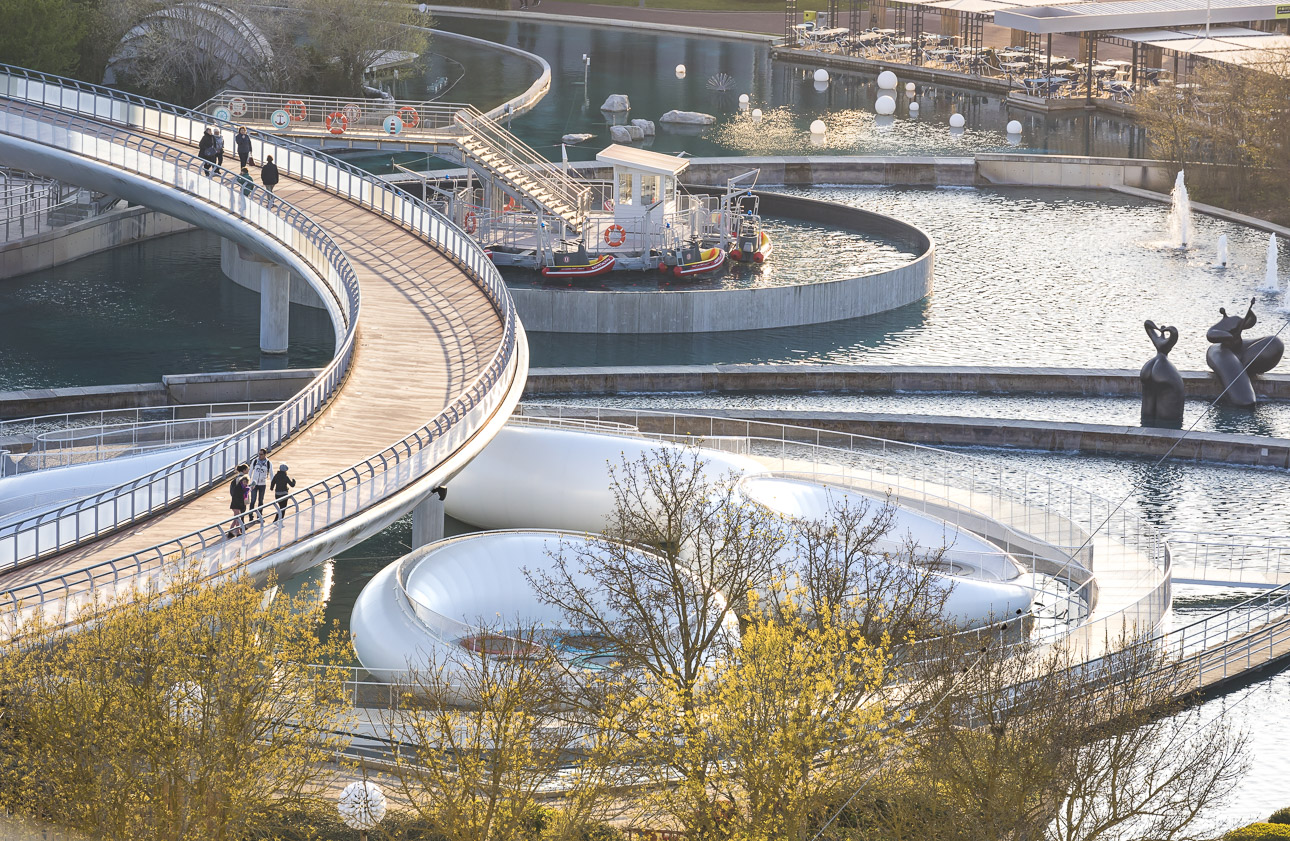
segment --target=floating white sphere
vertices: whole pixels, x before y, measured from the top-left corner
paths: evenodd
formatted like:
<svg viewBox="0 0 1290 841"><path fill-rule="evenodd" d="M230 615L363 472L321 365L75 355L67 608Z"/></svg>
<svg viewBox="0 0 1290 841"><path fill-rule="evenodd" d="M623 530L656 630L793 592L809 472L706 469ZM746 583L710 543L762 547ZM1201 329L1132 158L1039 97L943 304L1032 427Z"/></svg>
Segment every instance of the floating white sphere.
<svg viewBox="0 0 1290 841"><path fill-rule="evenodd" d="M910 102L908 108L911 115L917 114L920 109L919 102Z"/></svg>
<svg viewBox="0 0 1290 841"><path fill-rule="evenodd" d="M916 90L915 83L911 82L907 82L905 88L907 92L912 95Z"/></svg>
<svg viewBox="0 0 1290 841"><path fill-rule="evenodd" d="M822 120L816 119L810 125L810 131L812 135L823 135L826 131L826 125Z"/></svg>
<svg viewBox="0 0 1290 841"><path fill-rule="evenodd" d="M352 829L365 832L374 828L385 815L387 807L386 797L377 785L368 781L350 783L341 793L337 806L343 821Z"/></svg>
<svg viewBox="0 0 1290 841"><path fill-rule="evenodd" d="M891 115L895 113L896 105L894 98L888 95L878 96L875 105L875 109L878 115Z"/></svg>
<svg viewBox="0 0 1290 841"><path fill-rule="evenodd" d="M675 75L679 78L686 76L686 66L683 64L678 64L675 69Z"/></svg>
<svg viewBox="0 0 1290 841"><path fill-rule="evenodd" d="M1007 123L1006 130L1008 134L1020 134L1024 128L1019 120L1012 120Z"/></svg>
<svg viewBox="0 0 1290 841"><path fill-rule="evenodd" d="M884 70L879 75L877 81L878 87L884 89L895 90L897 86L898 82L896 74L889 70Z"/></svg>
<svg viewBox="0 0 1290 841"><path fill-rule="evenodd" d="M963 128L965 125L965 118L960 113L953 113L949 119L949 125L953 128Z"/></svg>
<svg viewBox="0 0 1290 841"><path fill-rule="evenodd" d="M815 70L813 79L818 82L827 82L830 77L828 71L822 68Z"/></svg>
<svg viewBox="0 0 1290 841"><path fill-rule="evenodd" d="M763 116L761 109L753 109L751 112L751 116L754 122L760 122Z"/></svg>
<svg viewBox="0 0 1290 841"><path fill-rule="evenodd" d="M739 97L740 104L748 105L750 98L748 94L741 94Z"/></svg>

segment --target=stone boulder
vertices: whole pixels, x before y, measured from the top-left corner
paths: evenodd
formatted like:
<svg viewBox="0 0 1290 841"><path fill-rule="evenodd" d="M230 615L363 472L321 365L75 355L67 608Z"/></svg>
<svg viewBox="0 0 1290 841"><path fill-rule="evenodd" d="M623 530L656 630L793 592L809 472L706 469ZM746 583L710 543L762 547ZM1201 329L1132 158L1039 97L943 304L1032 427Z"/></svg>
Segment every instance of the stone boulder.
<svg viewBox="0 0 1290 841"><path fill-rule="evenodd" d="M600 110L613 113L626 112L630 110L630 105L628 96L624 94L611 94L605 101Z"/></svg>
<svg viewBox="0 0 1290 841"><path fill-rule="evenodd" d="M612 142L625 144L631 143L633 139L628 126L622 126L616 125L610 127L610 137Z"/></svg>
<svg viewBox="0 0 1290 841"><path fill-rule="evenodd" d="M645 137L655 136L656 130L654 122L646 119L632 119L630 124L640 129Z"/></svg>
<svg viewBox="0 0 1290 841"><path fill-rule="evenodd" d="M660 122L687 125L710 125L715 124L717 120L715 116L699 112L675 110L671 110L660 117Z"/></svg>
<svg viewBox="0 0 1290 841"><path fill-rule="evenodd" d="M643 139L645 135L643 131L639 126L633 125L626 126L629 135L632 141L639 141Z"/></svg>
<svg viewBox="0 0 1290 841"><path fill-rule="evenodd" d="M584 133L573 133L563 135L561 139L562 143L569 144L577 144L593 138L594 134Z"/></svg>

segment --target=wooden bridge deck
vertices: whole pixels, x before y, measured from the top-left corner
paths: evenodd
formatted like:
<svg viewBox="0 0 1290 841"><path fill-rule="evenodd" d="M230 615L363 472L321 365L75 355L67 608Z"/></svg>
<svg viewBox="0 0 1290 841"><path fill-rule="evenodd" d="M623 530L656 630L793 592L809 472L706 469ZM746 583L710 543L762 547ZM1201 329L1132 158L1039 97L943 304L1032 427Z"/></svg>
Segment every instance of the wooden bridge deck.
<svg viewBox="0 0 1290 841"><path fill-rule="evenodd" d="M325 410L302 432L269 456L274 463L286 462L299 488L337 473L413 433L459 396L486 367L503 339L503 319L483 292L463 271L417 236L378 214L311 185L295 182L285 173L276 193L309 214L341 246L357 273L362 296L355 351L349 375ZM0 587L10 587L89 567L189 534L231 516L226 482L206 494L133 527L0 577ZM170 144L195 155L196 149L171 140Z"/></svg>

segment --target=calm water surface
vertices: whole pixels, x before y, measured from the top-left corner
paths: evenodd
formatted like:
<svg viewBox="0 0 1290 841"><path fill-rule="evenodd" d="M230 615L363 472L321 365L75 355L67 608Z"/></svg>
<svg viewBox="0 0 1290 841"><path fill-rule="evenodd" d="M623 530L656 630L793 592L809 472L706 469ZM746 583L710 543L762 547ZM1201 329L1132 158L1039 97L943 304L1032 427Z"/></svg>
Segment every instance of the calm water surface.
<svg viewBox="0 0 1290 841"><path fill-rule="evenodd" d="M1181 368L1204 370L1205 330L1219 318L1219 306L1242 312L1252 296L1261 319L1249 336L1275 332L1284 322L1280 297L1255 291L1263 283L1267 235L1250 228L1198 215L1193 216L1196 247L1183 252L1166 242L1168 207L1112 192L1033 189L814 188L787 192L848 204L898 217L926 230L936 242L935 290L929 298L900 309L868 317L805 327L714 334L589 336L569 334L530 334L534 367L771 362L1052 366L1138 368L1155 353L1141 327L1146 318L1178 326L1182 335L1170 358ZM1226 270L1213 266L1218 235L1227 234L1231 256Z"/></svg>
<svg viewBox="0 0 1290 841"><path fill-rule="evenodd" d="M58 267L0 281L0 390L153 382L168 374L260 369L263 365L259 347L259 294L231 283L221 272L218 235L197 231L167 236L93 255ZM293 305L290 314L291 348L288 357L266 357L265 367L308 367L325 365L331 358L334 343L331 322L323 310Z"/></svg>

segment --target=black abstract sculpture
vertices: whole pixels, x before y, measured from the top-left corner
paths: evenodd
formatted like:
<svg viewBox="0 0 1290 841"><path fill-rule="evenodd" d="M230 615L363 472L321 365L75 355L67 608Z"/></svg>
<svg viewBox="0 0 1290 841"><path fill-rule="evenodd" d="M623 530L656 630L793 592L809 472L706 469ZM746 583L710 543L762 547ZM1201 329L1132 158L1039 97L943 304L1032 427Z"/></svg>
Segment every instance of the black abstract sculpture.
<svg viewBox="0 0 1290 841"><path fill-rule="evenodd" d="M1152 320L1146 320L1143 327L1158 353L1141 368L1142 395L1141 422L1143 426L1163 426L1181 428L1184 411L1184 385L1181 375L1166 356L1178 341L1179 333L1176 327L1170 326L1158 327Z"/></svg>
<svg viewBox="0 0 1290 841"><path fill-rule="evenodd" d="M1242 332L1258 322L1253 310L1253 298L1244 317L1228 316L1225 309L1219 308L1223 318L1209 329L1206 338L1212 344L1206 355L1207 364L1218 376L1224 388L1222 401L1229 405L1247 408L1255 405L1256 398L1250 377L1265 373L1273 368L1281 359L1284 349L1282 341L1274 336L1248 340L1242 338Z"/></svg>

